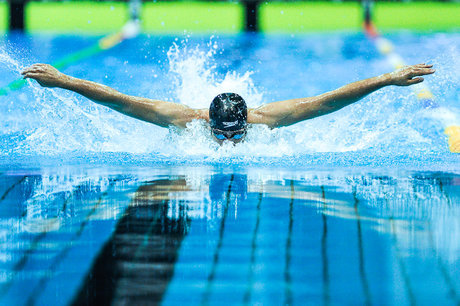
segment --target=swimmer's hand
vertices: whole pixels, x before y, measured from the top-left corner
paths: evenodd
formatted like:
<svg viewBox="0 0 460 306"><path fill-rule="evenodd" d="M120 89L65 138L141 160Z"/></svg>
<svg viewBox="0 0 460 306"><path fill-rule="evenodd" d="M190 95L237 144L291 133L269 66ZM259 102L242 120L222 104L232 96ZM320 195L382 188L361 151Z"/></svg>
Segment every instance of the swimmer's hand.
<svg viewBox="0 0 460 306"><path fill-rule="evenodd" d="M23 70L21 73L24 79L28 78L36 80L41 86L46 87L58 87L62 86L63 82L65 82L67 76L59 71L51 65L45 64L35 64Z"/></svg>
<svg viewBox="0 0 460 306"><path fill-rule="evenodd" d="M419 65L408 66L404 67L393 72L387 74L390 79L390 84L400 86L407 86L423 82L424 78L423 79L422 75L426 75L433 74L436 70L431 68L434 65L418 64Z"/></svg>

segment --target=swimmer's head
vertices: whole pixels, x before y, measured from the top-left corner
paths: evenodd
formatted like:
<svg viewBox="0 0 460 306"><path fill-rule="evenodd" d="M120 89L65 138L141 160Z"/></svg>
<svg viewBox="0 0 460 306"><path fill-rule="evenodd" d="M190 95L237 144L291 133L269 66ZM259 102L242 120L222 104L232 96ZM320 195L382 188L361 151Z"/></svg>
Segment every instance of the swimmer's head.
<svg viewBox="0 0 460 306"><path fill-rule="evenodd" d="M221 145L226 140L236 143L240 142L245 138L247 127L247 106L243 98L237 94L233 93L222 93L215 97L212 102L209 109L210 126L212 131L213 138Z"/></svg>

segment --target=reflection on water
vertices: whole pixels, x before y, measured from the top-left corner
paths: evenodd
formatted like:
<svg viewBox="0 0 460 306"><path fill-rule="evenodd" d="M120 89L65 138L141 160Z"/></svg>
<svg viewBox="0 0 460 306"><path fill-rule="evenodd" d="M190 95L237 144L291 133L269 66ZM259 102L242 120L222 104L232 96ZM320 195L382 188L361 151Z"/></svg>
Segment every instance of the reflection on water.
<svg viewBox="0 0 460 306"><path fill-rule="evenodd" d="M160 302L174 271L174 267L181 242L188 232L190 221L186 209L186 200L179 200L176 207L177 211L168 211L169 193L172 193L189 190L184 179L160 179L142 184L134 195L131 204L126 210L123 217L119 220L115 231L108 243L104 246L85 281L83 287L74 303L80 305L88 303L92 305L107 305L111 303L133 305L156 303Z"/></svg>
<svg viewBox="0 0 460 306"><path fill-rule="evenodd" d="M19 304L83 303L96 304L166 304L265 303L269 304L340 303L352 304L425 303L459 304L460 175L445 173L373 173L313 171L279 171L259 169L243 169L228 172L224 169L193 168L181 169L134 169L129 170L73 169L3 172L0 177L0 302Z"/></svg>

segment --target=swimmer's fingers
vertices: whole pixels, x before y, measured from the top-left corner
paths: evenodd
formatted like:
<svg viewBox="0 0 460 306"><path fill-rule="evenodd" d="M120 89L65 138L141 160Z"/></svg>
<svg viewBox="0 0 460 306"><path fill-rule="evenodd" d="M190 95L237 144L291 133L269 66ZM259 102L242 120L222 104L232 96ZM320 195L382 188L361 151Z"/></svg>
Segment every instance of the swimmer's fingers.
<svg viewBox="0 0 460 306"><path fill-rule="evenodd" d="M36 81L43 87L55 87L56 85L48 80L44 77L43 73L37 72L28 72L24 74L23 79L28 79L26 78L32 79Z"/></svg>
<svg viewBox="0 0 460 306"><path fill-rule="evenodd" d="M412 70L410 74L411 77L423 75L427 75L432 74L435 72L435 69L427 68L416 68Z"/></svg>
<svg viewBox="0 0 460 306"><path fill-rule="evenodd" d="M32 79L36 81L43 87L49 87L45 85L47 84L45 84L39 79L37 74L30 73L25 76L24 75L24 79L28 78Z"/></svg>
<svg viewBox="0 0 460 306"><path fill-rule="evenodd" d="M422 77L418 77L414 78L407 80L407 84L410 85L411 85L423 82L424 80L424 78Z"/></svg>
<svg viewBox="0 0 460 306"><path fill-rule="evenodd" d="M424 63L422 64L418 64L413 66L413 67L422 68L430 68L434 66L431 64L428 65Z"/></svg>
<svg viewBox="0 0 460 306"><path fill-rule="evenodd" d="M57 70L57 69L50 65L46 64L35 64L23 70L21 74L22 74L24 79L28 78L36 80L41 86L46 87L55 87L59 86L62 82L64 75Z"/></svg>
<svg viewBox="0 0 460 306"><path fill-rule="evenodd" d="M23 74L23 79L27 79L28 78L37 80L39 78L41 74L36 72L28 72Z"/></svg>
<svg viewBox="0 0 460 306"><path fill-rule="evenodd" d="M30 67L21 72L21 75L25 76L31 74L44 75L46 72L39 68L35 67Z"/></svg>
<svg viewBox="0 0 460 306"><path fill-rule="evenodd" d="M45 72L58 73L57 69L56 69L50 65L46 64L34 64L29 67L25 68L21 73L23 75L27 74L25 73L30 73Z"/></svg>
<svg viewBox="0 0 460 306"><path fill-rule="evenodd" d="M42 83L39 78L40 74L39 73L31 72L27 72L23 74L23 79L28 79L26 78L33 79L38 82L41 86L46 87L47 87L46 84Z"/></svg>
<svg viewBox="0 0 460 306"><path fill-rule="evenodd" d="M21 73L21 75L26 75L28 73L33 73L37 72L36 68L32 66L31 67L25 68Z"/></svg>
<svg viewBox="0 0 460 306"><path fill-rule="evenodd" d="M399 86L407 86L422 82L424 79L420 76L432 74L436 71L430 67L433 65L419 64L418 65L408 66L402 68L391 73L390 74L391 80L391 84Z"/></svg>
<svg viewBox="0 0 460 306"><path fill-rule="evenodd" d="M33 65L29 67L24 69L21 73L21 75L25 76L26 75L32 73L37 73L42 71L42 69L39 65L38 67L35 63L35 65Z"/></svg>

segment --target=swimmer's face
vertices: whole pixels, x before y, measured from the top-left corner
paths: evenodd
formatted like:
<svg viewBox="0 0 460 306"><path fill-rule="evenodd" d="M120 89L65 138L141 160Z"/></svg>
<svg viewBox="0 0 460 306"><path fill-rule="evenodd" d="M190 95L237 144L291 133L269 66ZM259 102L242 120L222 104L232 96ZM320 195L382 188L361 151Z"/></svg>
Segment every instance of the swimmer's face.
<svg viewBox="0 0 460 306"><path fill-rule="evenodd" d="M237 94L233 93L222 93L214 98L209 108L209 124L211 131L212 138L221 145L225 142L230 142L234 144L242 142L246 135L247 121L247 107L243 98Z"/></svg>
<svg viewBox="0 0 460 306"><path fill-rule="evenodd" d="M234 144L238 143L243 141L245 137L247 132L247 128L239 129L241 130L231 131L225 131L213 128L212 127L211 132L213 139L221 145L225 142L228 141L232 142Z"/></svg>

